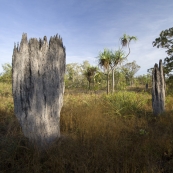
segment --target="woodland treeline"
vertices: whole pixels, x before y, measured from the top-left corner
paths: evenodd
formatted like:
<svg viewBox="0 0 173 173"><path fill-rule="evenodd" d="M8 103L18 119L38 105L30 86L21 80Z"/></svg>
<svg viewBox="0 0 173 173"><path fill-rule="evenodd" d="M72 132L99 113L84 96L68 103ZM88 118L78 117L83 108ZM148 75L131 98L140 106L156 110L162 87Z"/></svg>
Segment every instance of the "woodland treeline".
<svg viewBox="0 0 173 173"><path fill-rule="evenodd" d="M70 63L66 65L65 84L66 88L69 89L81 88L91 90L98 90L106 88L106 74L104 70L105 69L100 68L97 66L92 66L87 60L82 63L83 64L75 63ZM122 90L126 88L128 86L135 86L144 85L148 83L150 87L151 83L151 73L144 75L135 76L135 75L140 68L140 66L134 61L133 61L120 66L116 68L114 72L115 82L115 89ZM12 69L11 64L7 63L2 66L3 68L3 72L1 73L0 80L2 82L7 82L11 83L12 79L11 78L11 72L12 74L11 67ZM110 88L112 85L112 74L110 74Z"/></svg>
<svg viewBox="0 0 173 173"><path fill-rule="evenodd" d="M98 53L97 62L96 66L91 65L86 59L82 64L76 63L70 63L66 65L65 84L66 89L72 89L79 88L88 90L93 91L104 90L108 92L106 93L113 92L116 90L125 90L129 86L138 87L142 86L148 88L146 87L151 87L152 81L152 72L153 68L147 69L146 68L147 74L141 75L136 76L136 74L140 68L136 61L128 62L128 57L131 51L130 49L130 45L132 41L136 41L138 39L134 36L130 36L125 34L120 38L120 43L121 47L117 50L113 51L105 48L102 52ZM153 46L157 46L157 48L162 48L166 49L167 56L168 57L164 58L163 64L167 91L168 93L173 92L171 89L173 86L173 43L172 39L173 35L173 28L166 29L168 30L163 30L160 34L160 36L153 41ZM3 71L0 75L0 82L7 82L12 83L12 68L11 64L7 63L2 65ZM125 46L128 52L124 51Z"/></svg>
<svg viewBox="0 0 173 173"><path fill-rule="evenodd" d="M84 89L90 91L106 90L107 86L107 76L106 71L102 68L98 66L92 66L87 60L80 64L78 63L70 63L66 65L65 84L66 89ZM129 86L138 87L142 87L140 86L146 87L146 85L151 88L152 80L152 69L148 70L147 74L135 76L138 71L141 67L135 61L131 62L128 62L123 65L119 65L114 71L114 79L115 77L114 84L115 90L124 90ZM3 65L2 64L3 71L0 76L0 82L6 82L11 83L12 81L12 69L11 64L7 63ZM166 76L167 86L168 87L169 85L169 88L173 85L172 78ZM110 73L109 76L109 81L110 92L112 92L112 73Z"/></svg>

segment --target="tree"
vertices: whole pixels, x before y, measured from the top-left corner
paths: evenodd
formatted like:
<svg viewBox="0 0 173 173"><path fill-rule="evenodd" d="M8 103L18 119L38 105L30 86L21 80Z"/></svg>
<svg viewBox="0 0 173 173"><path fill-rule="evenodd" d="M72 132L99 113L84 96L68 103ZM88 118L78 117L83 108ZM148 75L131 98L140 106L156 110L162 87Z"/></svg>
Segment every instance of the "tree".
<svg viewBox="0 0 173 173"><path fill-rule="evenodd" d="M72 80L73 84L75 80L75 77L76 79L79 73L80 71L81 73L81 68L79 64L75 63L69 63L71 64L67 64L66 67L66 73L68 77L69 80Z"/></svg>
<svg viewBox="0 0 173 173"><path fill-rule="evenodd" d="M87 78L89 86L90 87L88 87L90 91L91 88L91 82L93 81L94 84L94 78L97 71L97 67L91 66L92 67L88 67L84 73L84 76Z"/></svg>
<svg viewBox="0 0 173 173"><path fill-rule="evenodd" d="M173 28L170 28L165 30L160 33L160 37L156 38L154 42L153 40L153 47L156 46L158 47L156 48L162 47L160 48L165 48L167 49L166 52L168 54L168 58L167 56L164 60L163 66L164 64L164 72L167 76L171 76L170 75L173 70Z"/></svg>
<svg viewBox="0 0 173 173"><path fill-rule="evenodd" d="M109 77L110 69L112 72L112 86L113 86L112 90L114 93L114 73L115 67L127 58L130 53L130 43L132 40L136 40L138 39L134 36L131 36L124 34L123 37L120 38L122 46L122 48L117 51L116 50L114 54L111 50L105 49L103 53L102 51L99 55L99 65L105 69L107 73L107 95L109 92ZM128 54L125 56L124 57L123 47L125 47L128 46L128 50L129 50Z"/></svg>
<svg viewBox="0 0 173 173"><path fill-rule="evenodd" d="M125 60L124 53L120 48L119 50L114 52L115 53L111 52L111 61L110 65L112 72L112 92L114 92L114 86L115 84L114 79L114 75L115 67L120 64Z"/></svg>
<svg viewBox="0 0 173 173"><path fill-rule="evenodd" d="M123 47L128 47L129 52L128 53L125 57L126 59L129 55L131 50L130 49L130 42L132 41L136 41L137 39L137 37L133 36L131 36L124 34L123 37L120 38L122 47L121 49L123 49Z"/></svg>
<svg viewBox="0 0 173 173"><path fill-rule="evenodd" d="M136 61L134 61L130 63L126 63L126 64L122 66L122 72L124 73L126 80L127 84L129 82L131 86L133 82L132 83L135 74L140 68L140 66L136 64Z"/></svg>
<svg viewBox="0 0 173 173"><path fill-rule="evenodd" d="M120 38L121 42L122 48L115 52L115 54L112 54L111 59L111 64L110 64L112 71L112 92L114 92L114 73L115 67L119 64L120 64L129 56L130 52L130 43L132 40L136 41L137 39L137 37L133 36L131 36L124 34L123 37ZM122 51L123 47L127 47L126 46L128 47L129 51L127 55L125 56L123 49Z"/></svg>
<svg viewBox="0 0 173 173"><path fill-rule="evenodd" d="M164 60L163 67L164 65L164 73L169 77L173 76L172 75L171 73L173 72L173 56L169 56L171 57L166 57Z"/></svg>
<svg viewBox="0 0 173 173"><path fill-rule="evenodd" d="M87 68L91 66L89 62L89 61L86 60L82 62L84 63L81 64L81 66L83 72L87 70Z"/></svg>
<svg viewBox="0 0 173 173"><path fill-rule="evenodd" d="M149 73L145 75L140 75L135 78L139 84L146 85L146 84L151 85L152 81L151 82L152 72L151 74Z"/></svg>
<svg viewBox="0 0 173 173"><path fill-rule="evenodd" d="M105 50L99 54L99 58L98 62L99 66L103 67L104 69L105 71L106 69L107 81L107 95L109 92L109 76L110 70L111 58L112 54L111 56L111 51L107 49L103 49Z"/></svg>
<svg viewBox="0 0 173 173"><path fill-rule="evenodd" d="M12 65L8 63L4 63L6 64L2 65L3 71L0 75L0 80L3 81L8 82L12 82Z"/></svg>
<svg viewBox="0 0 173 173"><path fill-rule="evenodd" d="M125 48L123 47L128 47L128 52L126 56L125 55L124 59L128 59L127 58L130 54L131 51L130 46L130 42L132 41L136 41L137 39L137 37L135 36L130 36L126 34L124 34L123 37L120 38L122 47L121 49Z"/></svg>
<svg viewBox="0 0 173 173"><path fill-rule="evenodd" d="M161 37L156 38L154 42L153 40L153 47L156 46L158 47L156 48L165 48L166 50L166 52L167 54L169 56L164 59L163 67L165 68L163 68L166 79L166 84L167 82L168 90L166 91L169 91L169 87L172 92L173 80L173 27L171 28L161 31L160 35L159 36Z"/></svg>
<svg viewBox="0 0 173 173"><path fill-rule="evenodd" d="M126 82L125 77L121 70L121 66L120 68L116 68L115 72L116 80L115 82L117 89L122 90L124 90L126 87Z"/></svg>

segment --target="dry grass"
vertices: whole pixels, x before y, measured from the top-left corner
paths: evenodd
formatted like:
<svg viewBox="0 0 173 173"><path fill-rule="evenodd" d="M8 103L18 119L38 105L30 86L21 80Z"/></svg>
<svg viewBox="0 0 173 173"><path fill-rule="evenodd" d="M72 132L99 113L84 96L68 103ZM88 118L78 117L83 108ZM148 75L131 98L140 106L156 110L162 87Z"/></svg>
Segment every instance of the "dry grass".
<svg viewBox="0 0 173 173"><path fill-rule="evenodd" d="M129 173L161 173L173 172L173 99L170 95L166 101L166 113L156 118L152 116L151 101L151 97L148 93L120 92L110 96L102 95L94 95L80 93L70 94L66 93L64 100L64 105L61 114L61 131L62 137L57 141L48 149L44 152L40 153L35 147L30 145L26 138L22 134L20 127L13 113L13 104L11 96L0 96L0 171L5 173L14 172L55 173L53 172L62 173Z"/></svg>

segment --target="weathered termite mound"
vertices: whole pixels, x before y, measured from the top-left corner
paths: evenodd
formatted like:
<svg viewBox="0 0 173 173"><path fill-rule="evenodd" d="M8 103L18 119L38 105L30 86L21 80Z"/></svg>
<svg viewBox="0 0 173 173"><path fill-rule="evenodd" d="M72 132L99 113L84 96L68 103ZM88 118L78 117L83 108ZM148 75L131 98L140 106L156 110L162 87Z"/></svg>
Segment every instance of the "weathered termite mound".
<svg viewBox="0 0 173 173"><path fill-rule="evenodd" d="M156 65L155 63L154 69L153 67L152 78L152 101L153 113L154 115L158 115L164 112L165 108L165 90L166 88L163 70L162 61L161 59L159 62L159 68L157 63Z"/></svg>
<svg viewBox="0 0 173 173"><path fill-rule="evenodd" d="M51 143L56 139L60 137L60 112L63 104L64 84L65 64L66 58L65 47L63 46L62 39L57 35L51 38L48 44L46 36L42 39L38 40L32 37L28 42L27 38L27 34L23 34L21 39L20 45L14 46L13 54L12 58L13 74L13 88L14 108L15 114L20 123L23 132L26 137L28 137L31 142L35 143L40 146L44 146Z"/></svg>

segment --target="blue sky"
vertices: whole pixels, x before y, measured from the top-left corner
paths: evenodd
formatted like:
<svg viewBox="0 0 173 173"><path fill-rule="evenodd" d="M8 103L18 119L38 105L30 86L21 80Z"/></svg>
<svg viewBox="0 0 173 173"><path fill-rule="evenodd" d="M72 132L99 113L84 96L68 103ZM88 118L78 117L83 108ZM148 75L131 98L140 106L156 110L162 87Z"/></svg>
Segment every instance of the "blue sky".
<svg viewBox="0 0 173 173"><path fill-rule="evenodd" d="M147 74L147 69L154 66L154 64L159 62L159 59L164 59L166 54L164 49L158 49L152 46L152 42L158 37L161 31L173 27L173 1L171 0L164 1L164 0L87 0L84 1L80 0L0 0L0 72L2 72L2 64L7 63L11 63L14 43L20 42L22 33L27 33L28 39L33 37L42 38L46 35L49 38L57 33L61 35L64 44L66 48L66 55L67 63L81 63L87 59L92 64L96 66L97 62L96 58L101 50L102 51L106 48L116 50L120 47L120 37L125 33L131 36L137 36L138 41L131 43L131 53L128 58L128 62L135 60L137 64L142 68L138 71L137 75Z"/></svg>

